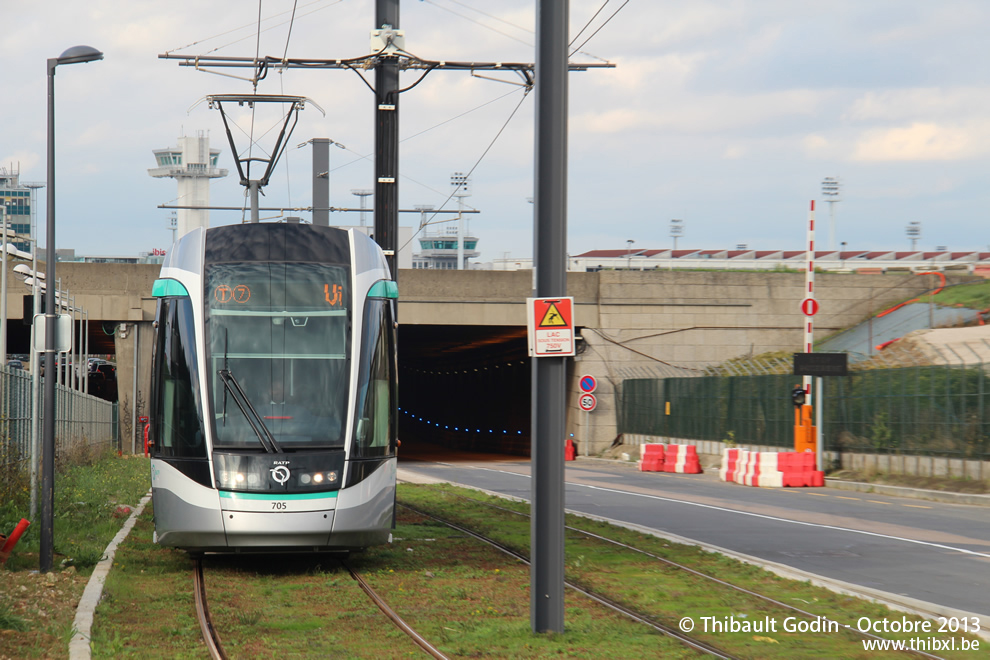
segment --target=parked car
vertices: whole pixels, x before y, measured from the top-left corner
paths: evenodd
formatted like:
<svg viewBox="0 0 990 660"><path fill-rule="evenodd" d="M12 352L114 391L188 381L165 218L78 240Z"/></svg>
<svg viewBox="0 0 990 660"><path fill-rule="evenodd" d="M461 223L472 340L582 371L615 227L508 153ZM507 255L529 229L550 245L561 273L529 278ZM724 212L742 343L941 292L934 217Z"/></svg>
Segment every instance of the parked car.
<svg viewBox="0 0 990 660"><path fill-rule="evenodd" d="M22 361L17 359L12 359L7 361L7 367L13 369L23 369L24 367Z"/></svg>

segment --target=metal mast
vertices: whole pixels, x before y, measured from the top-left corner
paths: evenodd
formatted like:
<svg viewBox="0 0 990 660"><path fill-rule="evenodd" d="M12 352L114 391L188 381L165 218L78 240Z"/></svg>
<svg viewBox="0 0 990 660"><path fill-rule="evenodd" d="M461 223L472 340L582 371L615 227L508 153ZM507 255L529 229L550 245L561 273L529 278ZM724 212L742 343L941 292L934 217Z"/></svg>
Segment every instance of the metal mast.
<svg viewBox="0 0 990 660"><path fill-rule="evenodd" d="M566 236L568 83L568 0L540 0L537 7L536 88L536 124L534 262L535 298L566 296ZM532 360L532 463L531 584L531 627L534 632L564 632L564 447L566 404L566 357L551 356Z"/></svg>
<svg viewBox="0 0 990 660"><path fill-rule="evenodd" d="M399 66L397 38L402 37L399 31L399 0L376 0L376 30L371 34L383 40L383 50L379 55L375 69L376 120L375 143L375 182L374 227L375 239L384 252L393 280L397 280L398 188Z"/></svg>

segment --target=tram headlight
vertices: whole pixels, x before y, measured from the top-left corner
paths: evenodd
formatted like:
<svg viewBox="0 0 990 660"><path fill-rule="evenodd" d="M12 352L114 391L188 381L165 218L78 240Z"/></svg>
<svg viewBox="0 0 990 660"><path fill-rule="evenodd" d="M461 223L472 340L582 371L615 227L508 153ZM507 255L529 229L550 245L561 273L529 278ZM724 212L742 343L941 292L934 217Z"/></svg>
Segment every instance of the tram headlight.
<svg viewBox="0 0 990 660"><path fill-rule="evenodd" d="M324 475L321 473L317 473L313 475L313 481L318 484L322 483L324 479Z"/></svg>
<svg viewBox="0 0 990 660"><path fill-rule="evenodd" d="M311 475L307 474L304 474L300 475L299 480L302 484L309 484L312 480L312 479Z"/></svg>
<svg viewBox="0 0 990 660"><path fill-rule="evenodd" d="M334 483L336 482L338 478L338 474L336 471L332 471L327 474L327 481L330 483Z"/></svg>
<svg viewBox="0 0 990 660"><path fill-rule="evenodd" d="M242 473L236 473L234 477L234 481L239 484L244 482L245 480L245 475Z"/></svg>

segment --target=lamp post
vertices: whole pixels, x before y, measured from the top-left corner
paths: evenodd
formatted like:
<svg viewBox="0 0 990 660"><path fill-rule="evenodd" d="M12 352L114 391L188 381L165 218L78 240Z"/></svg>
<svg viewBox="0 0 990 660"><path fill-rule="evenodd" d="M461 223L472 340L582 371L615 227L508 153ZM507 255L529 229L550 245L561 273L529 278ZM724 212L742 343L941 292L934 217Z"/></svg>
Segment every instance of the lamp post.
<svg viewBox="0 0 990 660"><path fill-rule="evenodd" d="M627 247L627 270L631 270L631 257L632 247L635 242L633 239L626 239Z"/></svg>
<svg viewBox="0 0 990 660"><path fill-rule="evenodd" d="M39 569L42 574L51 570L53 559L54 478L55 426L55 329L56 320L55 297L55 199L55 70L58 65L89 62L102 59L103 53L89 46L80 45L67 49L59 57L47 59L47 175L46 262L45 317L45 346L44 365L45 369L42 464L42 494L41 503L42 525L40 533L40 554Z"/></svg>

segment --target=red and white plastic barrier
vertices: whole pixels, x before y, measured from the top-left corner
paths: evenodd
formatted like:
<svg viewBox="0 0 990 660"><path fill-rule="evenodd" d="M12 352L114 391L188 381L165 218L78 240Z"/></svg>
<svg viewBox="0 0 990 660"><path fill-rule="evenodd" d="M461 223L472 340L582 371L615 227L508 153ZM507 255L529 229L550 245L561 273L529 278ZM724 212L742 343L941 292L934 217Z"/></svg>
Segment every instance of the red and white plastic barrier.
<svg viewBox="0 0 990 660"><path fill-rule="evenodd" d="M641 453L640 470L656 472L663 471L665 456L664 444L647 444L641 446Z"/></svg>
<svg viewBox="0 0 990 660"><path fill-rule="evenodd" d="M719 471L720 479L750 486L761 487L824 487L824 472L815 470L815 454L808 452L756 452L735 448L723 449L722 464Z"/></svg>
<svg viewBox="0 0 990 660"><path fill-rule="evenodd" d="M695 445L659 444L646 444L641 446L641 452L640 471L660 471L672 473L691 474L703 473Z"/></svg>

